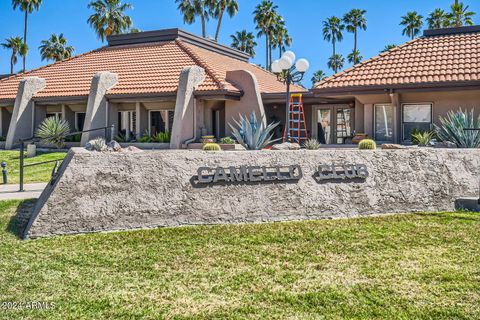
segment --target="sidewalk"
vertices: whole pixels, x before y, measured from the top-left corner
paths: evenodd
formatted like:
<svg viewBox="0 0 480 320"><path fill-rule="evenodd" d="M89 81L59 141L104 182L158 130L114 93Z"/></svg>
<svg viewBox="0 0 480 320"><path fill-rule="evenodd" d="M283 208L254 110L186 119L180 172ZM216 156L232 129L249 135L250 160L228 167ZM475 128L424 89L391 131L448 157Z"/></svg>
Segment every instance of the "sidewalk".
<svg viewBox="0 0 480 320"><path fill-rule="evenodd" d="M19 184L6 184L8 185L0 184L0 201L3 200L29 199L38 198L44 189L47 183L34 183L30 184L24 184L24 192L19 192Z"/></svg>

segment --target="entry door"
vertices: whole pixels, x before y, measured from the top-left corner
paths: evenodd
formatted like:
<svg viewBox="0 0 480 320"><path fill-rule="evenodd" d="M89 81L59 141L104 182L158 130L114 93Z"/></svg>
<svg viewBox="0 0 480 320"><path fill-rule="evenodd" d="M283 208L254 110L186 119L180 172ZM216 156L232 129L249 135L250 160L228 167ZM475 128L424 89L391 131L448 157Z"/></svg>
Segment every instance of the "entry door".
<svg viewBox="0 0 480 320"><path fill-rule="evenodd" d="M315 113L316 111L316 123L314 123L315 128L311 132L316 132L316 139L322 144L332 144L333 127L332 123L333 121L332 112L331 108L316 108Z"/></svg>
<svg viewBox="0 0 480 320"><path fill-rule="evenodd" d="M336 144L345 144L347 139L352 138L353 128L352 130L353 124L353 111L351 107L345 106L335 106L334 111L335 109L335 129L336 127L335 134Z"/></svg>

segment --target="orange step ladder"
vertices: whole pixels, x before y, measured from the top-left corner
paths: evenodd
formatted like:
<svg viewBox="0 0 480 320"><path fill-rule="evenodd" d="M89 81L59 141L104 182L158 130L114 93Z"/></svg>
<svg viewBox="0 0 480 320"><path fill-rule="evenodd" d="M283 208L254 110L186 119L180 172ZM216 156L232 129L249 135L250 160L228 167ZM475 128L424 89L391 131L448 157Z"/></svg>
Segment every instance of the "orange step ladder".
<svg viewBox="0 0 480 320"><path fill-rule="evenodd" d="M284 130L283 141L285 142L290 138L292 142L296 142L301 145L304 142L309 139L308 132L306 126L305 116L303 103L302 94L291 94L290 98L289 111L289 132L287 132L286 126Z"/></svg>

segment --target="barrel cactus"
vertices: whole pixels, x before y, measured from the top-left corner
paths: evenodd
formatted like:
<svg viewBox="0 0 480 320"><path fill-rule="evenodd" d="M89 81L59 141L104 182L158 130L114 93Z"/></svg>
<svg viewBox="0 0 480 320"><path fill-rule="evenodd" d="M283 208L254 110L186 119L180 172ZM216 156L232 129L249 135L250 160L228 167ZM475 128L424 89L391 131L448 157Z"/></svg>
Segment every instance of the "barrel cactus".
<svg viewBox="0 0 480 320"><path fill-rule="evenodd" d="M364 139L360 141L358 145L358 149L363 150L375 150L377 147L375 141L370 139Z"/></svg>
<svg viewBox="0 0 480 320"><path fill-rule="evenodd" d="M219 144L215 143L207 143L203 145L203 151L220 151L222 150Z"/></svg>

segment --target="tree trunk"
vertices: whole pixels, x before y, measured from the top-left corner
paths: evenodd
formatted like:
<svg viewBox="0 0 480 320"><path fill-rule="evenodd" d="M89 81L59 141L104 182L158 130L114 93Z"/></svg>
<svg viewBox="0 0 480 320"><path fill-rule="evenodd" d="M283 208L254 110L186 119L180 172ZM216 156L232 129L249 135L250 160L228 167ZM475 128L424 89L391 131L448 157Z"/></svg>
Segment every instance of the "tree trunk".
<svg viewBox="0 0 480 320"><path fill-rule="evenodd" d="M336 54L336 43L335 39L332 41L333 45L333 56L337 55Z"/></svg>
<svg viewBox="0 0 480 320"><path fill-rule="evenodd" d="M219 35L220 30L223 17L224 11L224 9L222 9L219 14L217 25L215 37L215 41L219 42L218 41Z"/></svg>
<svg viewBox="0 0 480 320"><path fill-rule="evenodd" d="M267 70L271 71L272 57L272 45L273 44L269 43L269 69Z"/></svg>
<svg viewBox="0 0 480 320"><path fill-rule="evenodd" d="M14 64L15 56L16 54L14 50L12 53L12 54L10 62L11 66L10 70L11 70L10 74L13 74L14 72Z"/></svg>
<svg viewBox="0 0 480 320"><path fill-rule="evenodd" d="M206 31L205 16L203 12L201 15L202 32L202 37L204 37L205 39L206 35Z"/></svg>
<svg viewBox="0 0 480 320"><path fill-rule="evenodd" d="M28 22L28 12L26 9L25 13L24 24L24 37L23 41L26 45L27 44L27 40ZM23 59L23 72L27 71L26 70L26 54L22 57Z"/></svg>
<svg viewBox="0 0 480 320"><path fill-rule="evenodd" d="M357 28L355 28L354 31L354 60L354 64L356 64L360 61L356 61L358 60L358 56L356 55L357 49Z"/></svg>
<svg viewBox="0 0 480 320"><path fill-rule="evenodd" d="M267 33L265 34L266 40L266 64L265 66L266 70L269 70L269 38Z"/></svg>

